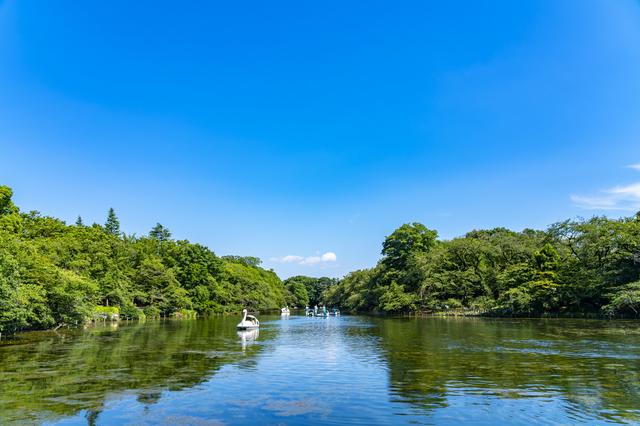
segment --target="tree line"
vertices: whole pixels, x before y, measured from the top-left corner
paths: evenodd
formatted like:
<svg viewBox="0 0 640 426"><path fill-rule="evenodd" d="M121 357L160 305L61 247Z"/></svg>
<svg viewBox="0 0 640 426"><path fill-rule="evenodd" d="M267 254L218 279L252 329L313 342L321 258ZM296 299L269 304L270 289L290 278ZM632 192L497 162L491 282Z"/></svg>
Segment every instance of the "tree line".
<svg viewBox="0 0 640 426"><path fill-rule="evenodd" d="M374 268L351 272L341 279L296 276L283 281L271 270L263 269L257 257L218 256L207 247L184 240L175 240L167 227L157 223L145 237L121 233L119 220L114 210L109 210L104 225L86 225L80 216L73 225L35 211L23 212L12 202L12 189L0 185L0 333L84 323L112 306L124 318L204 315L249 309L276 309L284 305L301 307L325 304L345 311L394 313L451 311L495 315L602 315L636 317L640 314L640 215L617 219L597 217L559 222L542 231L529 229L517 232L502 228L472 231L459 238L440 240L436 232L419 223L403 224L384 240L380 260Z"/></svg>
<svg viewBox="0 0 640 426"><path fill-rule="evenodd" d="M330 279L322 278L295 277L283 282L273 271L262 268L258 257L218 256L207 247L184 240L174 240L169 229L157 223L146 236L127 235L121 232L119 220L114 209L109 209L105 223L88 225L79 217L73 225L35 211L22 212L13 204L11 187L0 186L0 334L30 329L46 329L63 325L81 324L95 317L96 313L116 311L121 318L134 319L174 315L179 316L204 315L250 309L276 309L286 305L300 307L310 303L319 303L319 298Z"/></svg>
<svg viewBox="0 0 640 426"><path fill-rule="evenodd" d="M384 240L382 247L382 258L375 267L350 273L324 293L326 303L354 312L422 312L454 311L495 315L516 315L521 316L554 315L588 316L599 315L637 317L640 311L640 213L632 217L613 219L602 217L564 221L552 225L545 231L527 229L517 232L502 228L472 231L461 237L448 240L439 240L437 232L419 223L403 224Z"/></svg>

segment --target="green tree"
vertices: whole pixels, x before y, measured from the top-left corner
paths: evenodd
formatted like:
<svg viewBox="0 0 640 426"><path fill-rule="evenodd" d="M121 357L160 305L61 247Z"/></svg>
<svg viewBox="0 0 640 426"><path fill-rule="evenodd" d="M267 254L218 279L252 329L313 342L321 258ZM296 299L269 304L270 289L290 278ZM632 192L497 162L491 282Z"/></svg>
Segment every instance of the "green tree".
<svg viewBox="0 0 640 426"><path fill-rule="evenodd" d="M222 258L232 262L241 263L250 267L258 267L262 264L262 260L257 257L247 256L227 255Z"/></svg>
<svg viewBox="0 0 640 426"><path fill-rule="evenodd" d="M640 279L640 221L637 216L617 219L602 217L556 223L544 231L526 229L519 233L502 228L473 231L452 240L437 240L437 233L417 223L403 225L384 240L381 260L373 268L353 272L338 280L330 278L292 277L283 282L273 271L262 269L258 258L238 256L219 257L206 247L183 240L172 240L170 232L158 223L147 237L121 235L117 217L111 208L105 226L69 226L61 220L34 212L22 213L12 202L12 190L0 185L0 331L7 332L80 323L91 319L97 305L109 305L130 318L143 317L142 308L149 316L168 315L184 309L193 309L200 313L237 311L244 307L263 309L279 308L285 304L300 306L326 304L354 312L372 311L401 312L416 310L434 311L450 307L516 315L607 313L613 315L638 316L638 283Z"/></svg>
<svg viewBox="0 0 640 426"><path fill-rule="evenodd" d="M382 262L386 267L398 270L405 269L411 256L420 253L428 252L436 244L437 232L429 229L419 223L403 224L386 238L383 244L382 254L384 257Z"/></svg>
<svg viewBox="0 0 640 426"><path fill-rule="evenodd" d="M285 287L289 293L289 296L287 301L287 305L292 306L300 307L309 305L309 297L306 286L302 282L293 280L295 281L290 281L285 284Z"/></svg>
<svg viewBox="0 0 640 426"><path fill-rule="evenodd" d="M640 281L627 284L616 290L611 296L611 300L607 305L603 306L603 311L609 315L626 314L636 317L640 316Z"/></svg>
<svg viewBox="0 0 640 426"><path fill-rule="evenodd" d="M111 208L106 226L68 226L63 221L42 215L36 211L21 214L10 202L11 190L2 187L4 212L0 216L0 328L4 333L24 329L48 328L63 324L72 325L91 320L98 304L119 309L123 317L144 318L143 310L150 316L169 315L184 309L194 309L199 313L238 311L245 306L263 309L283 306L290 294L275 273L261 268L259 258L234 256L221 259L206 247L183 240L172 241L169 231L161 225L156 226L150 237L127 236L120 233L117 217ZM295 287L294 293L304 301L304 290Z"/></svg>
<svg viewBox="0 0 640 426"><path fill-rule="evenodd" d="M403 286L393 281L385 290L380 297L379 304L380 309L385 312L396 312L411 311L415 309L414 303L416 298L414 294L408 293L405 292Z"/></svg>
<svg viewBox="0 0 640 426"><path fill-rule="evenodd" d="M325 304L324 295L325 291L332 285L336 284L337 280L326 277L317 278L304 276L295 276L287 279L283 282L286 288L292 288L297 287L300 285L304 287L307 293L309 306L320 305Z"/></svg>
<svg viewBox="0 0 640 426"><path fill-rule="evenodd" d="M0 188L0 215L15 213L18 211L17 207L13 204L12 200L13 192L11 188L7 186L2 185Z"/></svg>
<svg viewBox="0 0 640 426"><path fill-rule="evenodd" d="M165 227L159 223L157 223L152 229L149 233L149 237L155 239L159 241L166 241L170 239L171 237L171 232Z"/></svg>
<svg viewBox="0 0 640 426"><path fill-rule="evenodd" d="M348 274L334 285L331 286L326 289L323 296L326 300L329 306L336 306L343 310L350 312L355 312L370 311L377 308L378 300L374 292L372 291L375 284L374 280L378 273L375 268L355 271Z"/></svg>
<svg viewBox="0 0 640 426"><path fill-rule="evenodd" d="M105 223L105 230L110 234L116 236L120 236L120 223L117 217L113 208L110 208L108 212L107 219Z"/></svg>
<svg viewBox="0 0 640 426"><path fill-rule="evenodd" d="M4 250L0 250L0 333L9 331L12 332L28 325L28 314L26 310L25 300L21 300L20 281L20 264L16 258L7 249L8 241L5 240L1 242Z"/></svg>

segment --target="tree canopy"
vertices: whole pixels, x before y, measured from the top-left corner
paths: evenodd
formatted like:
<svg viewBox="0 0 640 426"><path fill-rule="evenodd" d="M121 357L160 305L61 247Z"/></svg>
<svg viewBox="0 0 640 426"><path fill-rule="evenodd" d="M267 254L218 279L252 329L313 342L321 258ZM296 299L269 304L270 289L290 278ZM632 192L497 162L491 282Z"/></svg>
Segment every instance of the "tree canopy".
<svg viewBox="0 0 640 426"><path fill-rule="evenodd" d="M620 219L597 217L559 222L542 231L527 229L517 232L502 228L472 231L463 236L449 240L439 240L436 232L419 223L403 224L383 241L380 261L373 268L351 272L341 279L295 276L283 281L271 270L262 269L260 258L248 256L218 256L207 247L184 240L174 240L169 230L159 223L152 228L148 236L138 237L122 233L116 213L110 208L105 225L85 226L80 218L71 226L60 220L35 211L22 212L12 202L12 189L0 185L0 333L53 327L62 324L79 324L90 319L99 306L117 307L122 317L133 318L155 317L185 312L204 314L238 311L244 307L252 309L276 309L285 305L301 307L325 304L353 312L397 312L460 310L496 315L585 315L640 316L640 214Z"/></svg>
<svg viewBox="0 0 640 426"><path fill-rule="evenodd" d="M157 223L151 230L149 233L149 237L152 238L156 239L160 241L166 241L170 239L171 237L171 232L165 227L159 223Z"/></svg>
<svg viewBox="0 0 640 426"><path fill-rule="evenodd" d="M207 247L184 240L174 240L169 230L159 223L154 226L148 236L138 237L122 234L117 216L110 208L105 225L85 226L79 218L73 226L66 225L63 221L34 212L23 213L12 204L12 189L0 185L0 333L53 327L62 324L75 325L88 320L99 306L117 307L121 316L131 318L154 317L188 311L206 314L239 311L244 307L252 309L274 309L282 307L293 298L304 300L304 291L296 287L286 287L275 273L260 267L260 259L253 257L229 256L219 257Z"/></svg>
<svg viewBox="0 0 640 426"><path fill-rule="evenodd" d="M640 309L639 283L640 274L640 214L629 218L613 219L598 217L555 223L543 232L527 229L517 233L503 228L471 231L462 237L446 240L437 240L437 233L418 223L402 225L383 242L380 262L372 269L352 272L324 292L326 302L354 312L371 311L392 312L461 310L496 315L615 315L638 316Z"/></svg>

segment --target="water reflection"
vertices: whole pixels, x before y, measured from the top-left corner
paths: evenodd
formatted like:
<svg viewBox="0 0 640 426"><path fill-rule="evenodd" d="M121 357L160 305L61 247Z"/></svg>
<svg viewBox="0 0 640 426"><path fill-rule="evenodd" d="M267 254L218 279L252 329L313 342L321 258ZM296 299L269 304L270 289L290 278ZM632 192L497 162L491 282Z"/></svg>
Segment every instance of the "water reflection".
<svg viewBox="0 0 640 426"><path fill-rule="evenodd" d="M261 315L261 329L236 331L237 318L218 317L205 320L121 324L117 329L110 325L67 333L36 333L23 335L19 341L0 347L0 424L39 423L119 425L124 424L278 424L282 423L365 424L457 424L463 422L491 424L640 422L640 333L634 322L456 319L388 319L357 317L312 318L297 316L286 317Z"/></svg>
<svg viewBox="0 0 640 426"><path fill-rule="evenodd" d="M245 352L247 347L255 342L259 336L259 329L252 329L250 330L241 330L237 331L237 334L240 339L243 352Z"/></svg>
<svg viewBox="0 0 640 426"><path fill-rule="evenodd" d="M206 380L224 365L237 360L237 346L231 344L231 336L235 337L235 319L220 318L210 321L173 321L124 324L116 328L109 324L82 331L62 333L31 333L23 335L10 345L0 346L0 425L20 420L36 423L54 418L72 415L86 409L89 420L101 413L106 397L124 391L136 393L139 404L148 405L156 403L164 389L176 391L192 387ZM260 347L242 347L245 356L253 357L259 353Z"/></svg>
<svg viewBox="0 0 640 426"><path fill-rule="evenodd" d="M530 404L525 412L507 412L504 420L525 422L538 415L542 415L554 404L556 409L550 413L556 422L568 420L577 422L598 419L624 422L640 420L640 334L635 323L615 323L596 321L543 320L495 320L462 318L454 319L406 319L377 321L382 344L389 364L391 391L399 401L407 402L428 413L465 403L497 405L496 400L503 400L508 405L518 405L505 400L536 399L542 406Z"/></svg>

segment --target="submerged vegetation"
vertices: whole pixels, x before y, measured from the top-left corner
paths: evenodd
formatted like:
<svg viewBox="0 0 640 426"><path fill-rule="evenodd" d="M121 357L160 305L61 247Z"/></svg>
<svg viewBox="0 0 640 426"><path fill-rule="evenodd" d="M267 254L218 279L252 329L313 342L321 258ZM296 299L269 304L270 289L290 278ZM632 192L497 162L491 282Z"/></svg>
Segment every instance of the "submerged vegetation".
<svg viewBox="0 0 640 426"><path fill-rule="evenodd" d="M383 243L382 258L374 268L352 272L325 292L326 302L352 312L374 311L387 312L469 312L496 315L558 315L585 316L602 315L636 317L640 314L640 213L634 217L615 219L596 217L586 220L566 221L554 224L545 231L526 229L519 233L503 228L468 232L465 236L446 241L437 240L437 232L417 223L405 224L393 232Z"/></svg>

